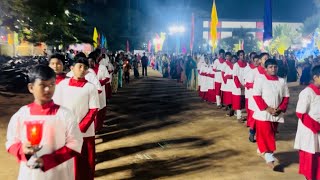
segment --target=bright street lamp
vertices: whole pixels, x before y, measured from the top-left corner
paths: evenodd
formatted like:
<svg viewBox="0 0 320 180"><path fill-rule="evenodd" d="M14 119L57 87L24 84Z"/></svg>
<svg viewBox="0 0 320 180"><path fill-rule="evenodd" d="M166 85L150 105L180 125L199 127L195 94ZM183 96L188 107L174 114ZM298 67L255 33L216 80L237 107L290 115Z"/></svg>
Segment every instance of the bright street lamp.
<svg viewBox="0 0 320 180"><path fill-rule="evenodd" d="M181 25L179 26L173 26L169 27L169 32L170 34L179 33L184 33L185 31L185 27Z"/></svg>

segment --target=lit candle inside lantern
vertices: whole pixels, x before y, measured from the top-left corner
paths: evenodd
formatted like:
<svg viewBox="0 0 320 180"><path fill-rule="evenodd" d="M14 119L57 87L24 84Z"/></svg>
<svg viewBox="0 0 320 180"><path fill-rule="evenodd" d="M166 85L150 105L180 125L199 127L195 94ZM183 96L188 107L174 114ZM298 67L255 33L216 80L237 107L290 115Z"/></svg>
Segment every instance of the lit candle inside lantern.
<svg viewBox="0 0 320 180"><path fill-rule="evenodd" d="M41 141L42 137L43 121L26 121L25 124L26 124L27 136L28 141L32 144L30 145L39 145Z"/></svg>

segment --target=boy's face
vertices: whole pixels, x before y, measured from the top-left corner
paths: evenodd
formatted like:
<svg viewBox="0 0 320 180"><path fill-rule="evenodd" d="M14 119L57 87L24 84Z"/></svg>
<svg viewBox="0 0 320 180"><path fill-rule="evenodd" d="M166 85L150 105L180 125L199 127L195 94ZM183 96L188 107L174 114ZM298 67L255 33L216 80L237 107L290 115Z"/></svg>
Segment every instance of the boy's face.
<svg viewBox="0 0 320 180"><path fill-rule="evenodd" d="M255 67L257 67L261 65L261 62L259 58L254 58L253 61L253 65L254 63Z"/></svg>
<svg viewBox="0 0 320 180"><path fill-rule="evenodd" d="M60 60L56 58L51 58L53 59L50 59L49 67L54 70L55 73L57 74L61 74L63 71L63 64Z"/></svg>
<svg viewBox="0 0 320 180"><path fill-rule="evenodd" d="M261 64L264 65L265 61L270 57L267 55L263 55L265 56L261 57Z"/></svg>
<svg viewBox="0 0 320 180"><path fill-rule="evenodd" d="M244 53L240 53L239 55L239 59L242 60L244 60Z"/></svg>
<svg viewBox="0 0 320 180"><path fill-rule="evenodd" d="M231 61L233 64L237 62L237 58L233 57Z"/></svg>
<svg viewBox="0 0 320 180"><path fill-rule="evenodd" d="M253 59L256 55L257 54L252 54L250 57L250 61L253 62L254 60Z"/></svg>
<svg viewBox="0 0 320 180"><path fill-rule="evenodd" d="M230 61L232 57L230 55L226 55L226 60L229 60Z"/></svg>
<svg viewBox="0 0 320 180"><path fill-rule="evenodd" d="M88 59L89 65L90 68L94 68L95 64L95 61L91 58Z"/></svg>
<svg viewBox="0 0 320 180"><path fill-rule="evenodd" d="M277 74L278 70L278 66L276 65L268 65L266 69L267 74L271 75L272 76L278 75Z"/></svg>
<svg viewBox="0 0 320 180"><path fill-rule="evenodd" d="M29 92L32 93L36 101L40 102L42 104L46 103L50 101L51 101L53 95L55 90L55 78L53 78L51 79L46 81L38 79L33 83L29 83L28 86Z"/></svg>
<svg viewBox="0 0 320 180"><path fill-rule="evenodd" d="M220 53L219 56L220 58L224 58L225 56L225 54L224 53Z"/></svg>
<svg viewBox="0 0 320 180"><path fill-rule="evenodd" d="M74 77L79 78L84 78L86 74L87 66L84 64L80 63L76 63L75 65L71 67L72 72L74 73Z"/></svg>
<svg viewBox="0 0 320 180"><path fill-rule="evenodd" d="M320 85L320 76L313 75L315 76L313 76L314 84L318 86Z"/></svg>

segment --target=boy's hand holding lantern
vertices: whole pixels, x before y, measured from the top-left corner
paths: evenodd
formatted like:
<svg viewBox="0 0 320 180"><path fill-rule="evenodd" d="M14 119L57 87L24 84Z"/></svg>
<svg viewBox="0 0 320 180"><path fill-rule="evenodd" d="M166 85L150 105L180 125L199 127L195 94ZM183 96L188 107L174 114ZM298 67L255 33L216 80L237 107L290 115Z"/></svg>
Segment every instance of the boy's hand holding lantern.
<svg viewBox="0 0 320 180"><path fill-rule="evenodd" d="M31 168L38 168L42 166L42 163L39 163L39 159L35 153L41 149L41 146L39 146L40 143L42 138L43 128L43 121L25 121L26 128L27 138L29 142L23 145L23 150L26 155L32 155L32 157L28 160L27 165Z"/></svg>

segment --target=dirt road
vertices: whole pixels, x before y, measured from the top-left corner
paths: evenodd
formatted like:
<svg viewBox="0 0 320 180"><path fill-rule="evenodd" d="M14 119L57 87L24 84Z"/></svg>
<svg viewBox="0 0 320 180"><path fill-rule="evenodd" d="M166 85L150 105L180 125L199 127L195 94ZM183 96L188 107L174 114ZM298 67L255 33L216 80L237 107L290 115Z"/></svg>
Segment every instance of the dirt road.
<svg viewBox="0 0 320 180"><path fill-rule="evenodd" d="M178 84L173 80L162 79L157 72L149 71L150 77L136 80L122 89L113 97L109 106L105 123L106 126L101 134L97 135L96 142L97 154L96 179L120 179L124 180L161 179L177 179L186 180L190 179L213 180L234 180L238 179L253 180L300 180L305 179L298 174L298 159L297 152L293 150L293 140L295 135L297 120L294 113L297 96L302 87L291 87L291 97L289 110L287 113L286 124L280 126L280 133L278 137L276 157L280 159L285 168L285 173L274 172L267 167L263 160L256 155L256 145L248 141L248 130L243 124L239 124L235 118L227 118L224 112L217 110L214 106L201 101L197 96L196 92L186 90L182 85ZM0 95L1 114L0 121L1 132L0 145L5 143L4 137L8 120L14 111L23 104L31 99L27 97L23 98L19 96L13 97L5 97ZM0 150L0 179L15 179L18 166L14 159L5 152L4 145Z"/></svg>

